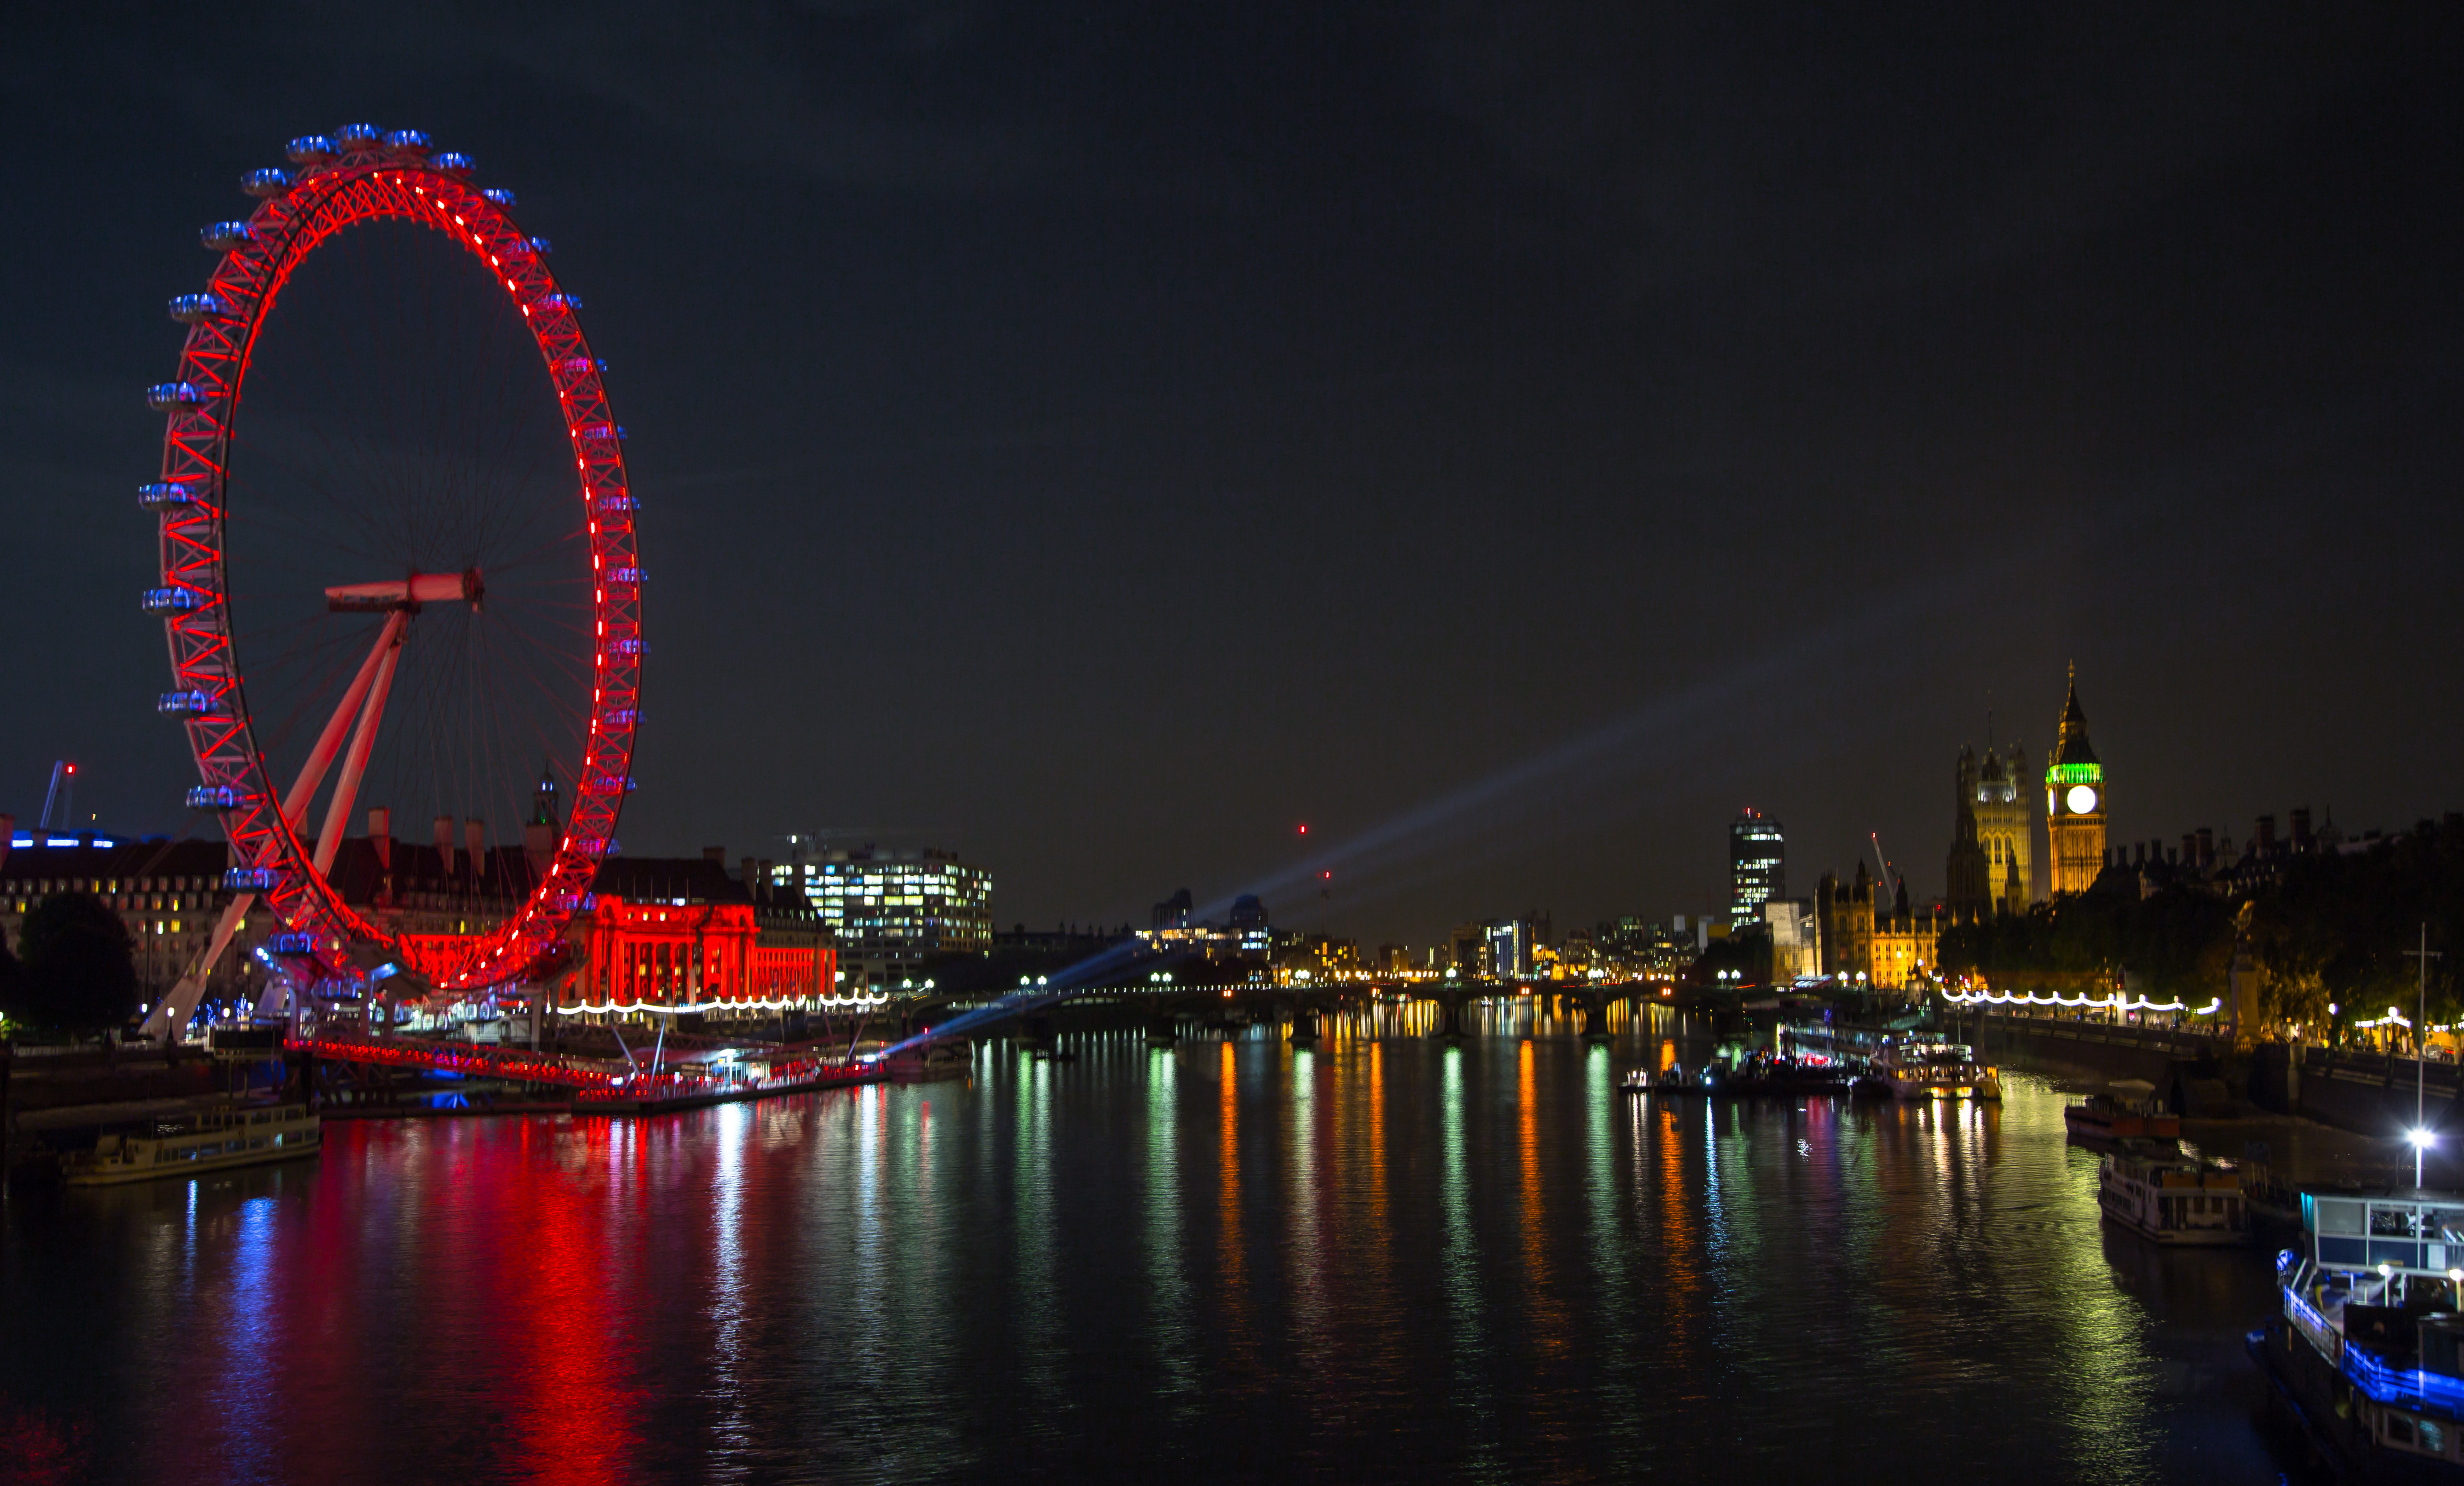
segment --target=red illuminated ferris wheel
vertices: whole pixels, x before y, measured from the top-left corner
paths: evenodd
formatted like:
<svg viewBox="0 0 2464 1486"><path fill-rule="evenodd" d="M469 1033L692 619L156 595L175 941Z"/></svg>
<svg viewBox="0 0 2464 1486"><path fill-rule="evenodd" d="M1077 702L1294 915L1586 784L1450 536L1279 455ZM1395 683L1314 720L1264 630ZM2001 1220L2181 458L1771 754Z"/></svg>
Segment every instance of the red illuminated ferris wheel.
<svg viewBox="0 0 2464 1486"><path fill-rule="evenodd" d="M161 474L141 498L159 516L161 580L143 605L164 619L175 681L159 709L182 721L201 776L187 804L218 815L231 848L231 902L206 956L148 1020L158 1036L183 1026L238 921L261 899L280 923L277 950L319 973L341 973L369 946L446 990L469 992L522 981L556 954L613 837L634 750L642 639L635 503L598 360L547 262L549 244L516 226L511 192L473 187L471 163L413 131L355 125L289 144L294 170L257 169L243 184L261 202L250 218L208 227L203 244L221 255L206 291L172 299L171 315L188 325L178 379L149 390L167 421ZM472 844L517 821L543 783L573 802L548 854L472 853L460 885L490 892L511 911L451 935L412 934L346 901L335 864L357 802L436 815L440 851L458 816Z"/></svg>

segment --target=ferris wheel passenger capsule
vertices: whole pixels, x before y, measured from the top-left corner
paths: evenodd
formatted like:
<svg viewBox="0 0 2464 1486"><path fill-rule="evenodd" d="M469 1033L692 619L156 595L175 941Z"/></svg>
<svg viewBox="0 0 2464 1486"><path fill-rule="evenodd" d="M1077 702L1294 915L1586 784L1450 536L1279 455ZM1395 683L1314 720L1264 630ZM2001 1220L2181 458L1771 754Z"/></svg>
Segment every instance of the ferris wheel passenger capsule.
<svg viewBox="0 0 2464 1486"><path fill-rule="evenodd" d="M228 869L221 879L225 892L268 892L279 885L280 877L275 868L261 865Z"/></svg>
<svg viewBox="0 0 2464 1486"><path fill-rule="evenodd" d="M151 511L183 508L194 505L196 500L195 491L191 482L175 480L143 483L139 488L141 508Z"/></svg>
<svg viewBox="0 0 2464 1486"><path fill-rule="evenodd" d="M218 296L211 293L176 295L169 302L168 312L171 319L186 323L194 324L209 319L229 314L228 306Z"/></svg>
<svg viewBox="0 0 2464 1486"><path fill-rule="evenodd" d="M543 236L532 236L527 239L529 247L534 254L540 256L547 256L553 255L553 245L551 240Z"/></svg>
<svg viewBox="0 0 2464 1486"><path fill-rule="evenodd" d="M164 693L158 700L158 714L180 718L210 717L220 715L223 710L218 697L206 691L190 689Z"/></svg>
<svg viewBox="0 0 2464 1486"><path fill-rule="evenodd" d="M247 194L263 199L284 195L291 189L292 182L290 174L279 167L264 167L251 172L243 179L242 189Z"/></svg>
<svg viewBox="0 0 2464 1486"><path fill-rule="evenodd" d="M197 786L187 791L186 800L187 808L193 810L227 810L238 808L240 801L238 792L230 786Z"/></svg>
<svg viewBox="0 0 2464 1486"><path fill-rule="evenodd" d="M474 167L472 160L465 154L453 151L434 153L429 162L430 167L442 173L460 178L469 176Z"/></svg>
<svg viewBox="0 0 2464 1486"><path fill-rule="evenodd" d="M141 608L148 614L163 614L191 612L204 606L206 596L196 588L176 585L167 587L145 589L141 595Z"/></svg>
<svg viewBox="0 0 2464 1486"><path fill-rule="evenodd" d="M199 406L204 400L200 391L193 384L185 381L153 385L147 388L148 405L156 411L171 411L186 407Z"/></svg>
<svg viewBox="0 0 2464 1486"><path fill-rule="evenodd" d="M543 313L571 313L581 310L583 304L578 296L564 293L552 293L542 296L536 303L536 307Z"/></svg>
<svg viewBox="0 0 2464 1486"><path fill-rule="evenodd" d="M398 129L385 134L383 141L387 150L399 153L426 153L430 147L430 139L425 132L414 129Z"/></svg>
<svg viewBox="0 0 2464 1486"><path fill-rule="evenodd" d="M499 188L488 188L479 192L484 198L501 209L511 210L516 206L517 200L515 193L510 189Z"/></svg>
<svg viewBox="0 0 2464 1486"><path fill-rule="evenodd" d="M326 136L312 134L293 139L286 147L286 155L293 163L304 166L318 164L338 153L334 142Z"/></svg>
<svg viewBox="0 0 2464 1486"><path fill-rule="evenodd" d="M383 134L375 124L362 122L347 124L337 131L335 138L343 151L363 151L375 147Z"/></svg>
<svg viewBox="0 0 2464 1486"><path fill-rule="evenodd" d="M209 225L200 233L200 241L204 247L216 252L228 252L253 239L253 233L246 221L225 221Z"/></svg>

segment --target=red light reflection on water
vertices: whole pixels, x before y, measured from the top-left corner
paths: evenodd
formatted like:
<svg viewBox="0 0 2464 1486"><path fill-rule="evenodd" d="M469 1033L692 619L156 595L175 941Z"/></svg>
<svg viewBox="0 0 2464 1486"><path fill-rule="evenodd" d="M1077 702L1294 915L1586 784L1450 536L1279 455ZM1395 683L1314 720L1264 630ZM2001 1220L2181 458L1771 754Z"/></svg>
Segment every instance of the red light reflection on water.
<svg viewBox="0 0 2464 1486"><path fill-rule="evenodd" d="M518 1280L498 1293L518 1355L505 1379L517 1389L517 1446L528 1477L536 1481L604 1482L624 1479L636 1448L630 1420L641 1398L615 1376L610 1361L620 1343L605 1280L613 1256L605 1194L586 1173L606 1168L603 1161L585 1159L579 1170L561 1169L552 1162L534 1163L530 1182L492 1184L513 1194L498 1209L503 1222L490 1233L490 1247ZM583 1149L596 1157L615 1134L608 1120L576 1120ZM633 1126L624 1132L637 1148L648 1145Z"/></svg>

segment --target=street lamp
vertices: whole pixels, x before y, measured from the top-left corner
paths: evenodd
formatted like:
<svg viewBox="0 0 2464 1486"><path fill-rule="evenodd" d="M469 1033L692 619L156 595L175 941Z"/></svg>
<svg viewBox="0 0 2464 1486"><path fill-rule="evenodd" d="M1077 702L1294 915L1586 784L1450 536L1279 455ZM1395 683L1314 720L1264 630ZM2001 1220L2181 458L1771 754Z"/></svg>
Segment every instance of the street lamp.
<svg viewBox="0 0 2464 1486"><path fill-rule="evenodd" d="M2408 1140L2414 1149L2416 1161L2415 1177L2415 1187L2418 1190L2423 1185L2423 1161L2426 1151L2436 1143L2435 1132L2418 1125L2408 1132Z"/></svg>

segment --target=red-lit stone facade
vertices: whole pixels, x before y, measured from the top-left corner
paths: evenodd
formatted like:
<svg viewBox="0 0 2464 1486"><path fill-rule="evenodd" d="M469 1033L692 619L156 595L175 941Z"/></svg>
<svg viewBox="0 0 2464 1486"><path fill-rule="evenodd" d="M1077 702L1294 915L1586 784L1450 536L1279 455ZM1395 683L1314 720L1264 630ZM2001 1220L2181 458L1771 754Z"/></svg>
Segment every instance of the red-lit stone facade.
<svg viewBox="0 0 2464 1486"><path fill-rule="evenodd" d="M573 973L560 985L559 1003L565 1006L693 1005L709 1003L818 999L832 989L836 966L835 951L817 922L791 921L794 916L759 913L751 901L635 901L602 892L589 911L574 919L572 940L575 949Z"/></svg>

